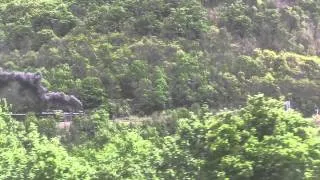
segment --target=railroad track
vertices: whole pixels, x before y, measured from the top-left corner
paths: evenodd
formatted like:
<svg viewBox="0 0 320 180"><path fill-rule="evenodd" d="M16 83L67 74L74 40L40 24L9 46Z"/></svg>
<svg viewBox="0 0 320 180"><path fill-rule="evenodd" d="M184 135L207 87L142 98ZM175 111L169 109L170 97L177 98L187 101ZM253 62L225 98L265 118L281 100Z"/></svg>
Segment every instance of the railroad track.
<svg viewBox="0 0 320 180"><path fill-rule="evenodd" d="M60 121L72 121L72 117L77 116L84 116L85 114L85 113L81 111L79 112L69 112L57 111L53 111L51 112L47 112L35 113L36 116L44 117L47 116L52 116L64 118ZM27 116L28 115L30 114L26 113L8 113L4 115L18 118L22 118Z"/></svg>

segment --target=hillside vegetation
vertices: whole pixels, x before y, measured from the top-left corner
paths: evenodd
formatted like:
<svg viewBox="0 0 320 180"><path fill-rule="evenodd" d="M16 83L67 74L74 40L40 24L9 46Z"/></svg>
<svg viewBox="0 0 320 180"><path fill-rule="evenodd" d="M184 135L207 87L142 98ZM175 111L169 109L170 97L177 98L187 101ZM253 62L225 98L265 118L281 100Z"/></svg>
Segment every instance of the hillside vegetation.
<svg viewBox="0 0 320 180"><path fill-rule="evenodd" d="M56 127L56 119L52 117L42 118L29 114L22 124L7 116L9 109L2 102L0 114L0 170L0 179L253 179L298 179L320 179L319 129L312 120L303 118L312 116L320 103L320 2L315 0L108 0L0 0L0 67L8 71L42 72L43 82L48 89L74 95L82 101L87 115L74 119L68 132L62 131ZM139 123L112 123L114 119L123 119L136 117ZM283 100L289 100L296 111L284 111Z"/></svg>
<svg viewBox="0 0 320 180"><path fill-rule="evenodd" d="M170 1L166 0L140 1L125 0L93 1L70 0L66 1L45 0L33 1L15 0L17 1L1 1L0 36L0 64L4 69L26 71L41 71L50 90L59 90L79 96L84 103L86 109L96 108L102 105L108 105L110 113L115 117L137 114L143 115L170 108L198 106L206 102L213 110L225 107L237 107L245 102L247 95L261 92L274 97L284 96L294 103L295 107L307 115L311 115L314 107L318 103L319 75L320 32L319 27L320 9L318 1L202 1Z"/></svg>

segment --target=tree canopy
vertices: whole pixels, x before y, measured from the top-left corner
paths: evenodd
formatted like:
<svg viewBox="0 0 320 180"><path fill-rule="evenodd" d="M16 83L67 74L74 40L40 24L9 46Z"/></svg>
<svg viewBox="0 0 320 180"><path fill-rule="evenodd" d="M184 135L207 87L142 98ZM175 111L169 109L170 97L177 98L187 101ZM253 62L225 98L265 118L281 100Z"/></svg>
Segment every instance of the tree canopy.
<svg viewBox="0 0 320 180"><path fill-rule="evenodd" d="M0 83L0 97L14 102L0 102L0 179L231 179L295 180L306 179L320 179L320 150L319 127L312 116L319 105L320 41L320 2L316 0L200 0L40 0L36 1L18 0L0 0L0 67L7 71L38 72L42 75L42 83L50 91L59 91L78 97L83 103L84 115L72 118L72 122L61 122L62 114L44 117L34 112L41 104L34 103L25 104L23 99L6 97L11 93L20 93L22 98L33 99L25 95L22 87ZM17 104L30 111L25 118L12 118L9 113L15 110L19 111ZM284 107L284 101L290 101L292 108L286 111Z"/></svg>

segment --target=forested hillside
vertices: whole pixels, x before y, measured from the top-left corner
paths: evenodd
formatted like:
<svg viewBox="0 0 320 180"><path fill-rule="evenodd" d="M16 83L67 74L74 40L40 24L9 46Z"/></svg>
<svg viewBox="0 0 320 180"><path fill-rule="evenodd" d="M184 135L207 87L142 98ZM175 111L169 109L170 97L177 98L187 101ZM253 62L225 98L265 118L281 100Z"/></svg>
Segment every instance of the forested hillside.
<svg viewBox="0 0 320 180"><path fill-rule="evenodd" d="M40 71L43 75L49 89L59 90L79 96L84 103L86 109L96 108L102 105L107 105L111 114L115 117L137 114L143 115L166 109L196 106L206 103L213 109L225 107L237 107L245 102L247 95L262 92L274 97L284 96L295 103L295 107L307 115L311 115L315 105L319 103L319 95L317 91L319 87L319 69L320 37L319 25L320 12L319 1L204 1L171 1L167 0L139 1L126 0L92 1L69 0L65 1L46 0L32 1L5 1L1 0L0 35L1 44L0 53L0 65L7 70Z"/></svg>
<svg viewBox="0 0 320 180"><path fill-rule="evenodd" d="M59 91L76 96L82 101L86 116L73 119L72 126L66 132L56 127L56 119L52 117L43 118L30 114L22 124L7 116L10 110L4 102L0 112L0 169L0 179L253 179L320 179L319 129L312 120L305 118L313 115L320 102L320 1L316 0L92 0L0 0L0 67L7 71L41 72L42 82L50 91ZM301 113L283 110L283 100L291 101L293 109ZM112 119L134 119L137 123L112 123Z"/></svg>

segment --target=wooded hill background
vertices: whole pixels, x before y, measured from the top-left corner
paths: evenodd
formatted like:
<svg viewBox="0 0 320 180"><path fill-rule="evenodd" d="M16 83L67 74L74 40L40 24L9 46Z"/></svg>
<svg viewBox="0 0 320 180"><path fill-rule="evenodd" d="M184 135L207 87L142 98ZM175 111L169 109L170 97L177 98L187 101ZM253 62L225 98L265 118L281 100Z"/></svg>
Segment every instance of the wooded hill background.
<svg viewBox="0 0 320 180"><path fill-rule="evenodd" d="M213 109L225 107L234 108L244 103L248 95L260 92L273 97L283 96L292 101L293 107L308 115L313 114L315 105L320 104L319 88L320 38L319 22L320 18L319 1L295 0L274 0L264 1L258 0L202 1L166 0L140 1L124 0L96 0L92 1L72 0L41 0L37 1L17 0L0 0L0 66L8 70L31 71L41 71L50 90L59 90L79 96L84 103L86 109L96 108L102 105L107 105L113 117L126 116L134 114L147 115L157 111L179 107L198 107L205 103Z"/></svg>
<svg viewBox="0 0 320 180"><path fill-rule="evenodd" d="M0 102L0 179L100 179L153 179L282 180L320 180L320 144L319 127L310 116L315 113L315 109L320 103L320 32L319 28L320 14L320 1L314 0L123 0L0 0L0 67L13 71L42 72L43 82L51 91L60 91L77 96L83 101L86 114L80 117L74 117L66 130L56 125L62 118L36 116L29 112L22 122L12 118L6 103ZM304 114L284 109L284 100L290 100L293 107ZM133 122L118 120L127 118Z"/></svg>

